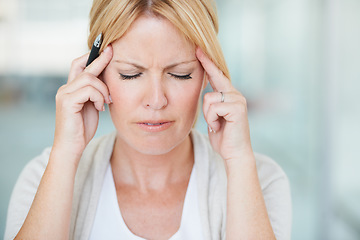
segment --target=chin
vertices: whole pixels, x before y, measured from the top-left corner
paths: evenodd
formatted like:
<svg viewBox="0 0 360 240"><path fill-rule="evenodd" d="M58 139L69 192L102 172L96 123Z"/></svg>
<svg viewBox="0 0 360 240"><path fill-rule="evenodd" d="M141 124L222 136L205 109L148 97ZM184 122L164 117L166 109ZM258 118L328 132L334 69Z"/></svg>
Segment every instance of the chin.
<svg viewBox="0 0 360 240"><path fill-rule="evenodd" d="M166 154L170 152L178 146L184 141L185 137L181 136L183 137L176 138L172 137L166 138L157 138L141 139L140 142L134 142L131 147L138 152L139 152L146 155L162 155Z"/></svg>
<svg viewBox="0 0 360 240"><path fill-rule="evenodd" d="M122 141L124 145L134 150L139 153L146 155L153 155L151 156L160 155L164 155L169 153L184 142L189 134L190 130L189 132L177 133L173 132L164 134L148 135L127 134L120 136L123 134L118 134L118 136Z"/></svg>

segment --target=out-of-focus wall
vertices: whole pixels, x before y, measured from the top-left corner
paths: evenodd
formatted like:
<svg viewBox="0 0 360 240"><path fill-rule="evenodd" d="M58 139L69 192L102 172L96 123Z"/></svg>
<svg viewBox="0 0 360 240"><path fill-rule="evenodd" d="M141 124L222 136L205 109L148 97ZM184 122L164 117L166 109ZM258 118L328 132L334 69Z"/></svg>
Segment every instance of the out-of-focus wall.
<svg viewBox="0 0 360 240"><path fill-rule="evenodd" d="M251 136L254 150L268 155L280 164L288 175L291 184L293 203L293 230L292 239L360 239L360 209L357 205L360 199L360 179L357 171L360 167L360 151L358 137L360 133L360 110L358 106L360 85L360 2L356 0L217 0L220 25L219 37L231 72L233 84L244 94L248 101ZM72 59L87 52L86 42L88 25L88 13L92 1L52 0L0 0L0 148L2 155L0 166L0 236L4 231L7 207L12 189L21 170L28 161L41 152L43 148L52 144L55 118L54 96L58 87L66 82L66 78ZM102 113L97 136L112 131L113 127L108 113ZM205 133L206 125L201 117L196 128Z"/></svg>

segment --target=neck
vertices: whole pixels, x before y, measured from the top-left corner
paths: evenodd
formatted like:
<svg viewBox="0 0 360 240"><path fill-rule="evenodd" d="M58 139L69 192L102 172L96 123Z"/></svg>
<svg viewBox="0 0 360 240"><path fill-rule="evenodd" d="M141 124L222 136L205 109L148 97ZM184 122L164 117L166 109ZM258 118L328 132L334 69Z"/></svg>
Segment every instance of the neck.
<svg viewBox="0 0 360 240"><path fill-rule="evenodd" d="M185 140L169 152L161 155L149 155L141 153L128 145L118 137L115 142L113 154L111 158L111 165L115 183L125 184L137 188L141 191L158 190L162 190L168 187L169 185L180 182L189 177L194 163L194 156L192 142L190 136L187 136Z"/></svg>

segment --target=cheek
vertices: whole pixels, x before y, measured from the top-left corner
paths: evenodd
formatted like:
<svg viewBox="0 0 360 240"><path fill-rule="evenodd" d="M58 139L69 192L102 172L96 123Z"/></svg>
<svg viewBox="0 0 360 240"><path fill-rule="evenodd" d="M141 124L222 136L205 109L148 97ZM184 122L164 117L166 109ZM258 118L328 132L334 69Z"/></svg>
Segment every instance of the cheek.
<svg viewBox="0 0 360 240"><path fill-rule="evenodd" d="M204 79L203 75L203 71L199 71L199 73L194 76L193 82L186 91L188 95L189 100L195 107L196 108L203 89Z"/></svg>
<svg viewBox="0 0 360 240"><path fill-rule="evenodd" d="M173 101L177 101L179 109L180 108L181 108L183 113L187 112L187 115L192 115L193 117L196 113L198 109L199 98L200 98L202 90L202 79L197 79L196 82L187 84L180 89L178 87L178 90L173 94L177 96L177 99Z"/></svg>
<svg viewBox="0 0 360 240"><path fill-rule="evenodd" d="M138 93L136 92L138 89L134 87L130 84L124 84L123 80L122 80L117 72L118 71L110 70L106 69L103 74L103 75L102 79L107 86L109 90L109 92L114 103L121 103L125 102L128 103L123 105L131 104L135 100Z"/></svg>
<svg viewBox="0 0 360 240"><path fill-rule="evenodd" d="M114 123L124 120L121 116L127 116L127 112L129 112L132 110L136 100L135 97L138 94L133 91L133 89L127 89L126 85L120 83L122 81L118 75L109 71L105 71L103 75L103 80L107 86L113 103L109 105L110 114L112 118Z"/></svg>

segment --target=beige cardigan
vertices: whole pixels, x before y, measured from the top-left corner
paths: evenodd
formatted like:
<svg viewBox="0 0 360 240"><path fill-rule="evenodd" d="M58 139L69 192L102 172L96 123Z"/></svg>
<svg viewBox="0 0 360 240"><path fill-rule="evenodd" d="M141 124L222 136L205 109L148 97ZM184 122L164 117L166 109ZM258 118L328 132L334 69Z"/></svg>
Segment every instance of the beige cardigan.
<svg viewBox="0 0 360 240"><path fill-rule="evenodd" d="M193 129L191 135L194 147L195 166L197 173L197 177L199 208L203 231L205 239L225 239L227 182L226 173L223 160L212 148L207 137ZM84 152L76 174L71 221L71 226L69 239L87 240L90 236L103 181L113 149L116 133L92 140ZM289 181L279 165L265 155L255 154L257 165L258 174L269 216L277 240L290 239L292 214ZM46 148L42 154L28 163L22 172L14 188L9 204L6 229L4 239L13 239L21 227L27 215L48 161L51 148Z"/></svg>

